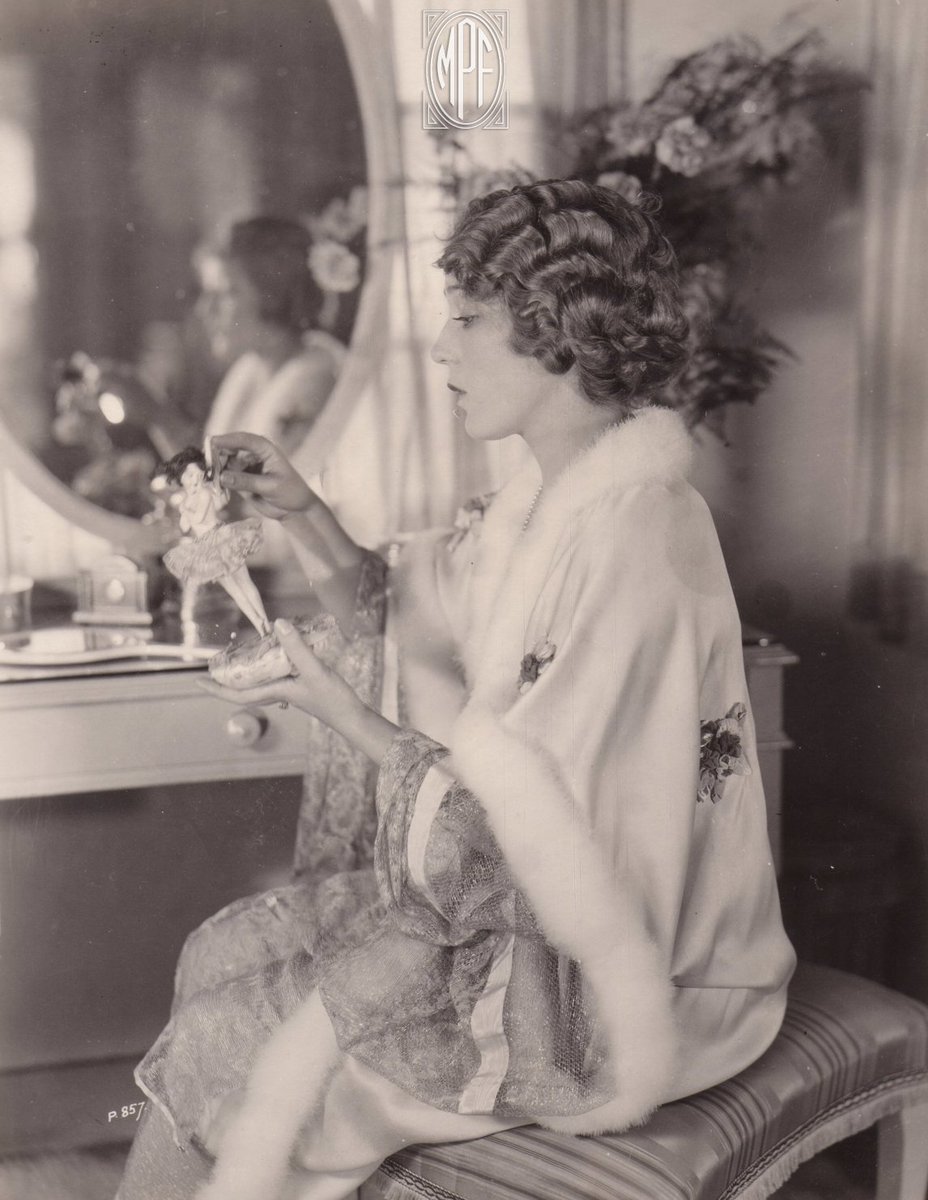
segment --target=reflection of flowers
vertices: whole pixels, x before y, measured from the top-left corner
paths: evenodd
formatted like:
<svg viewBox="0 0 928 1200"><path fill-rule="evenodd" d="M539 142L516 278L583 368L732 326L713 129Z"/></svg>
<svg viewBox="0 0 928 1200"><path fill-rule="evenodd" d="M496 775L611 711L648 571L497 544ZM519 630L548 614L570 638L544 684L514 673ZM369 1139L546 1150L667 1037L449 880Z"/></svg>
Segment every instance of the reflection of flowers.
<svg viewBox="0 0 928 1200"><path fill-rule="evenodd" d="M310 268L317 282L324 292L347 293L358 287L361 275L360 259L344 245L331 239L326 239L313 244L309 252L309 262Z"/></svg>
<svg viewBox="0 0 928 1200"><path fill-rule="evenodd" d="M332 297L356 290L361 281L362 271L361 256L364 230L367 222L367 190L357 185L347 197L336 197L319 213L305 217L305 224L311 234L312 242L308 256L308 266L318 286Z"/></svg>
<svg viewBox="0 0 928 1200"><path fill-rule="evenodd" d="M532 651L524 656L520 665L519 688L520 695L527 693L553 660L556 653L556 646L546 639L541 639L536 645Z"/></svg>
<svg viewBox="0 0 928 1200"><path fill-rule="evenodd" d="M306 222L315 241L331 240L345 244L351 241L363 231L367 220L367 190L359 185L353 189L347 198L341 197L334 198L321 213L310 216Z"/></svg>
<svg viewBox="0 0 928 1200"><path fill-rule="evenodd" d="M733 775L746 776L753 773L745 758L742 742L742 727L747 714L744 703L735 703L724 718L702 722L701 727L699 778L697 800L701 802L708 799L715 803L720 799L725 781Z"/></svg>
<svg viewBox="0 0 928 1200"><path fill-rule="evenodd" d="M83 498L122 515L133 517L144 517L151 507L148 497L149 482L157 460L151 451L142 448L102 455L78 471L70 483L74 491Z"/></svg>

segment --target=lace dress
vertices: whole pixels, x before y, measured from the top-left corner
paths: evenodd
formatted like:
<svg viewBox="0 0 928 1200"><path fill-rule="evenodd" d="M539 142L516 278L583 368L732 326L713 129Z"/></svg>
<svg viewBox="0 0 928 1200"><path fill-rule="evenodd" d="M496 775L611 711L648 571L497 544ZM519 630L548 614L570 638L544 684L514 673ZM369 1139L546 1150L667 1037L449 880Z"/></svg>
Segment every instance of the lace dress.
<svg viewBox="0 0 928 1200"><path fill-rule="evenodd" d="M178 965L170 1023L137 1069L136 1078L144 1091L170 1119L178 1141L185 1142L208 1122L225 1096L243 1089L257 1052L287 1015L313 991L321 964L343 949L365 941L384 913L371 867L377 824L373 795L377 769L366 756L320 722L307 722L306 766L296 848L294 884L234 902L201 925L188 939ZM330 663L368 704L376 701L381 685L386 566L373 554L364 563L359 584L353 637L333 639Z"/></svg>

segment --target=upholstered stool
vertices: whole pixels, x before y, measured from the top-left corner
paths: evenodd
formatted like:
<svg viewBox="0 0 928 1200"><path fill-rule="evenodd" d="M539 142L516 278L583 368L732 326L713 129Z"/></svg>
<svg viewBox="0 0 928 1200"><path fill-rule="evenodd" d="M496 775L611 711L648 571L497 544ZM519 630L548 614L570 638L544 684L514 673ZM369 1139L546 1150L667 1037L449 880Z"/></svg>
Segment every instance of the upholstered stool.
<svg viewBox="0 0 928 1200"><path fill-rule="evenodd" d="M389 1158L360 1192L361 1200L605 1200L759 1200L772 1194L800 1164L829 1145L879 1122L878 1200L925 1200L928 1177L928 1007L868 981L823 967L801 966L793 980L784 1028L766 1054L739 1076L706 1092L662 1107L646 1125L622 1134L591 1138L569 1137L529 1126L458 1145L409 1148Z"/></svg>

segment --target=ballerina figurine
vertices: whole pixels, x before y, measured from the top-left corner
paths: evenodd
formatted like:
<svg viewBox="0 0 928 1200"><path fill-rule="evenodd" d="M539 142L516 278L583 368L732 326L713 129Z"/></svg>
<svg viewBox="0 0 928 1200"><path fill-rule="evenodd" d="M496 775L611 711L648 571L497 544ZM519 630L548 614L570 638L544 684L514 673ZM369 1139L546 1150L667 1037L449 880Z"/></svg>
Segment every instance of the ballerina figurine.
<svg viewBox="0 0 928 1200"><path fill-rule="evenodd" d="M245 560L261 546L263 522L256 516L223 524L219 514L229 498L210 469L205 454L196 447L186 447L163 465L162 475L169 483L181 485L182 491L178 506L181 531L189 536L164 554L163 561L173 575L184 583L219 582L258 632L262 636L270 632L270 625L260 594L249 573Z"/></svg>

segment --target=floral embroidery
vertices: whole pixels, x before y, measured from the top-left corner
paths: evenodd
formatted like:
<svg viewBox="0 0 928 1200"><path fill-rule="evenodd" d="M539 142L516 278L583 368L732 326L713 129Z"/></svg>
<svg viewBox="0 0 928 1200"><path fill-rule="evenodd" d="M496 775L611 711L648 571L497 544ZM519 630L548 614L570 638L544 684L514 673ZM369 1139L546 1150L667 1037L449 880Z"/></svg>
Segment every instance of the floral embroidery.
<svg viewBox="0 0 928 1200"><path fill-rule="evenodd" d="M742 728L747 712L745 704L739 702L732 706L724 718L701 722L699 787L697 797L699 802L709 799L715 804L721 797L724 782L732 775L746 776L752 774L751 769L745 759L742 741Z"/></svg>
<svg viewBox="0 0 928 1200"><path fill-rule="evenodd" d="M471 530L477 525L481 523L496 493L487 493L472 498L463 504L458 510L454 524L454 533L449 542L449 549L454 550Z"/></svg>
<svg viewBox="0 0 928 1200"><path fill-rule="evenodd" d="M532 652L525 655L521 662L519 681L519 694L524 694L528 692L538 678L547 668L554 659L556 652L556 645L543 638L536 645Z"/></svg>

